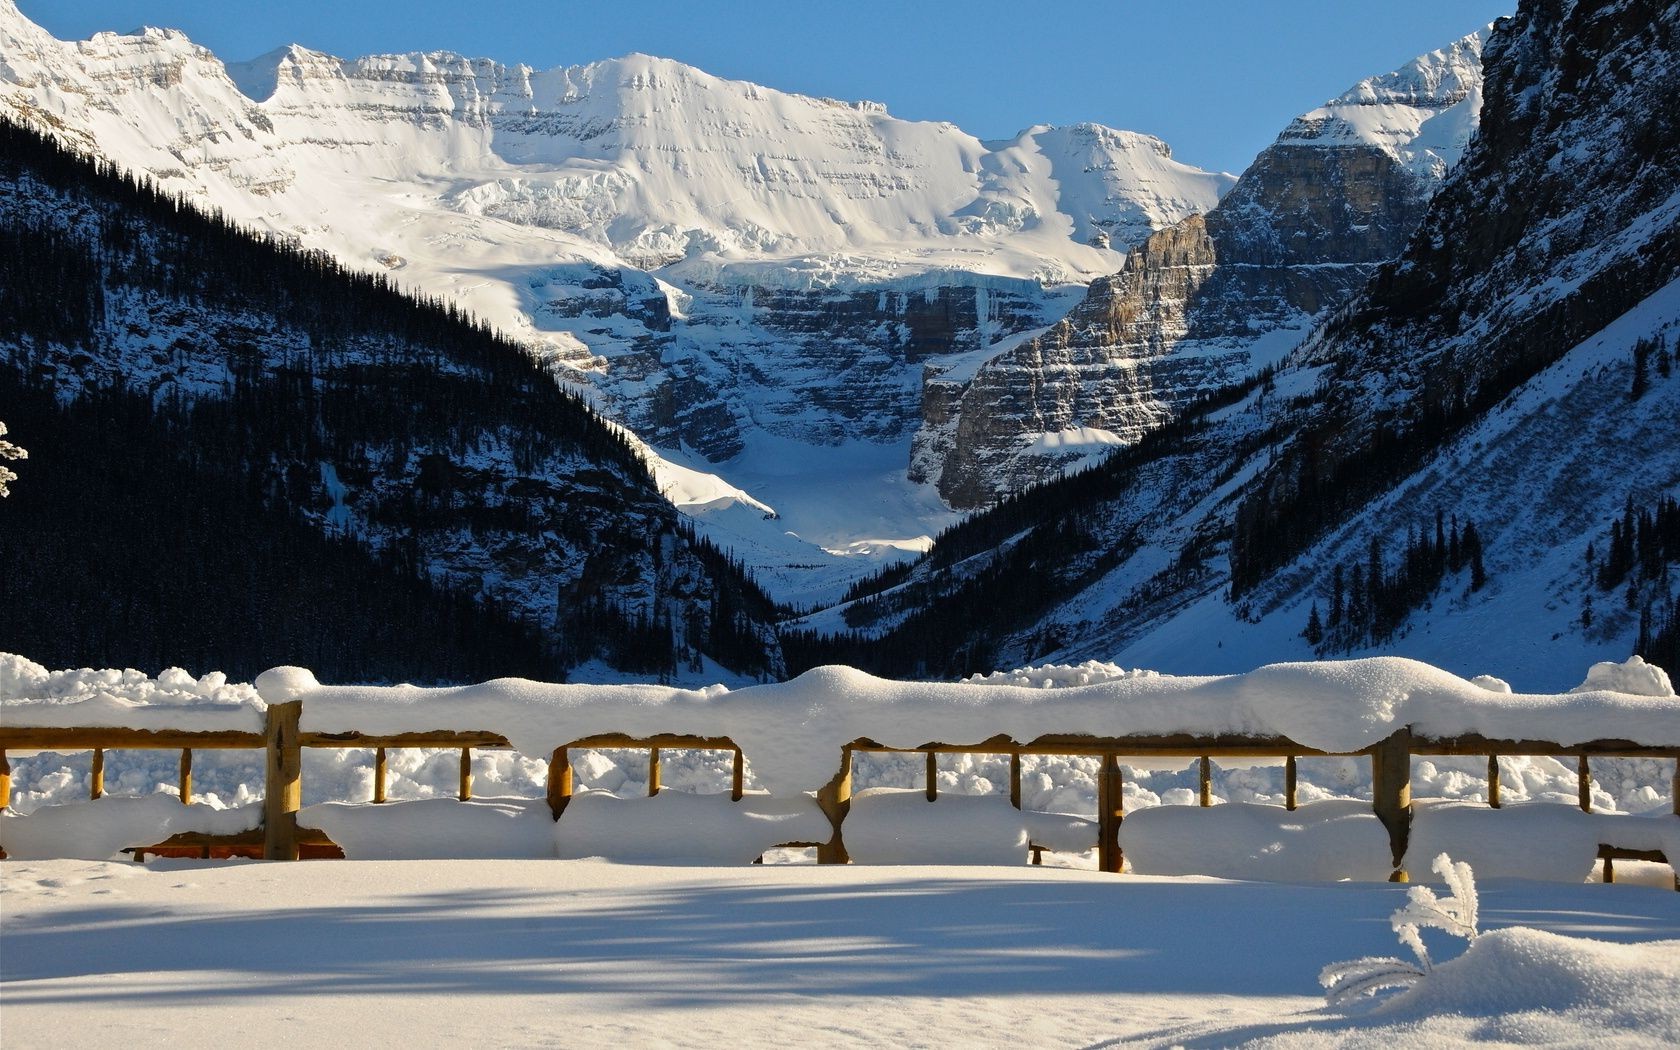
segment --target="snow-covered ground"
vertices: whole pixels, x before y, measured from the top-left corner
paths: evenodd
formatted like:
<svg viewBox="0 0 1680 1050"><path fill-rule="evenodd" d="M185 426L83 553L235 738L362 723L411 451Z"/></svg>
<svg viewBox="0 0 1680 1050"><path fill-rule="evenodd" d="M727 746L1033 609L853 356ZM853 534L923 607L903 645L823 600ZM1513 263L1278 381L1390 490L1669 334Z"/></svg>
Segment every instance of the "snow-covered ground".
<svg viewBox="0 0 1680 1050"><path fill-rule="evenodd" d="M208 863L9 862L0 866L0 989L7 1047L375 1044L628 1046L661 1045L1229 1046L1233 1045L1434 1047L1464 1041L1609 1046L1673 1045L1680 1029L1680 894L1642 888L1485 881L1480 893L1483 930L1519 925L1539 932L1483 933L1466 965L1452 970L1452 945L1437 950L1439 981L1384 1010L1326 1008L1315 978L1327 962L1396 951L1388 919L1406 888L1381 884L1299 886L1103 875L1046 868L668 868L583 861Z"/></svg>

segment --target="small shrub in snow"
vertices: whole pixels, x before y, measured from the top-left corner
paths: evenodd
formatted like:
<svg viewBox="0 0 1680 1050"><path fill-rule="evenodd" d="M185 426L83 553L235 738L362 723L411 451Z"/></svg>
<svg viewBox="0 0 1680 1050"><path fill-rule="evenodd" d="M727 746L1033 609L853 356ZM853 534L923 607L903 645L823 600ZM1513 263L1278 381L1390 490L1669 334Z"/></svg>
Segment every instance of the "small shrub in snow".
<svg viewBox="0 0 1680 1050"><path fill-rule="evenodd" d="M1433 971L1433 964L1421 935L1422 928L1436 928L1473 942L1478 934L1478 898L1470 864L1452 861L1445 852L1435 858L1432 868L1443 880L1451 894L1440 898L1427 886L1412 886L1406 903L1391 916L1391 924L1401 943L1412 949L1416 963L1394 957L1368 957L1326 965L1318 977L1330 1006L1342 1006L1386 989L1411 987Z"/></svg>

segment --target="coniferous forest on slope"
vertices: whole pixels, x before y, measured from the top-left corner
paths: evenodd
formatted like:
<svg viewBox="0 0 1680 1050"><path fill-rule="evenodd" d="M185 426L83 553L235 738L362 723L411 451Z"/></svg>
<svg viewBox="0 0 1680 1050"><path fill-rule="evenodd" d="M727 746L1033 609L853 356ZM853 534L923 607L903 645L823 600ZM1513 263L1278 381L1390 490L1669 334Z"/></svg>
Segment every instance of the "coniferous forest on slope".
<svg viewBox="0 0 1680 1050"><path fill-rule="evenodd" d="M553 678L593 657L653 677L705 656L747 674L773 668L772 607L735 562L687 529L657 492L637 451L521 349L443 303L414 300L378 276L348 272L326 256L258 238L15 125L0 125L0 344L0 400L13 435L31 451L28 474L0 513L0 556L8 601L0 604L0 647L56 665L213 667L246 677L278 662L309 664L330 680L470 680L513 674ZM514 562L579 552L543 609L498 599L493 584L438 564L437 547L475 543L496 554L487 576ZM336 514L320 464L333 464L360 499L354 519ZM155 369L139 377L108 366L139 344ZM219 375L215 386L166 380ZM497 470L496 452L512 459L513 471Z"/></svg>

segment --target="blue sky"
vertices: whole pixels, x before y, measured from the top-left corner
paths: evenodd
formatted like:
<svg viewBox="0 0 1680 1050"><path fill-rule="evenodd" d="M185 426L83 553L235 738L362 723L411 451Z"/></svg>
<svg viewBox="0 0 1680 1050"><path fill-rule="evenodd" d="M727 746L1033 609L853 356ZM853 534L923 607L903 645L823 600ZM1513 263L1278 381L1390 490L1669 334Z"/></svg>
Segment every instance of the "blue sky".
<svg viewBox="0 0 1680 1050"><path fill-rule="evenodd" d="M807 94L882 101L901 118L950 121L983 138L1003 138L1031 124L1091 121L1160 135L1186 162L1239 173L1290 119L1371 74L1384 72L1514 10L1517 0L1407 0L1395 4L1354 0L1041 0L850 0L841 4L796 0L495 0L489 3L428 0L17 0L20 10L62 39L82 38L104 29L126 31L145 24L178 27L226 59L245 59L293 42L347 57L380 52L444 49L539 67L579 63L639 51L675 58L716 74Z"/></svg>

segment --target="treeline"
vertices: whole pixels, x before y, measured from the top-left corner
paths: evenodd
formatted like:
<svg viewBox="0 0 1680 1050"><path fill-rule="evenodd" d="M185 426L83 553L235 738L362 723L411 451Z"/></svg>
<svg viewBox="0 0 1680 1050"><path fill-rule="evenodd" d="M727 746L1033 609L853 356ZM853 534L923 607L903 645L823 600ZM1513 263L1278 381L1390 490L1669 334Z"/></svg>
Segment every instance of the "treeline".
<svg viewBox="0 0 1680 1050"><path fill-rule="evenodd" d="M1680 600L1672 591L1671 566L1680 560L1680 500L1663 494L1645 506L1638 506L1630 493L1620 517L1612 520L1602 559L1595 543L1589 543L1586 557L1588 571L1603 593L1624 587L1626 608L1640 613L1633 651L1648 661L1673 671L1680 671ZM1582 610L1582 626L1589 629L1594 621L1590 603Z"/></svg>
<svg viewBox="0 0 1680 1050"><path fill-rule="evenodd" d="M1360 647L1381 645L1393 640L1409 615L1435 595L1450 574L1456 576L1468 570L1468 590L1480 591L1487 581L1481 536L1472 520L1461 526L1455 514L1449 523L1442 511L1436 510L1433 532L1409 527L1407 542L1396 564L1388 565L1380 537L1372 536L1364 562L1337 563L1332 570L1327 616L1321 616L1317 601L1312 604L1302 636L1321 652L1346 652Z"/></svg>
<svg viewBox="0 0 1680 1050"><path fill-rule="evenodd" d="M242 681L278 663L303 664L329 681L459 682L512 674L553 680L564 662L536 626L522 623L462 587L436 584L401 545L374 552L352 538L326 535L295 513L275 513L263 495L264 479L241 461L190 454L205 430L184 418L160 425L144 396L112 389L61 404L50 389L29 384L11 369L0 368L0 403L14 432L29 434L30 471L0 508L0 650L18 652L49 666L186 667L198 673L219 669Z"/></svg>

